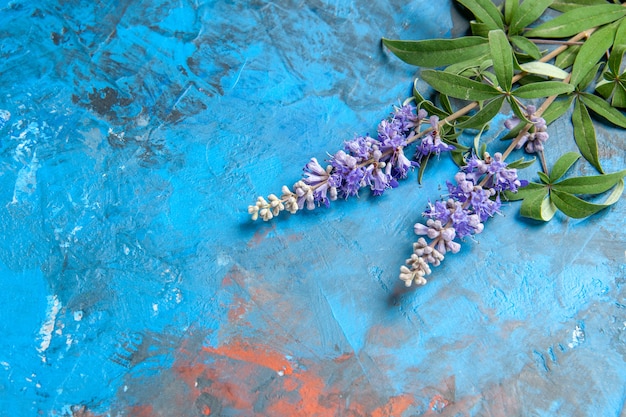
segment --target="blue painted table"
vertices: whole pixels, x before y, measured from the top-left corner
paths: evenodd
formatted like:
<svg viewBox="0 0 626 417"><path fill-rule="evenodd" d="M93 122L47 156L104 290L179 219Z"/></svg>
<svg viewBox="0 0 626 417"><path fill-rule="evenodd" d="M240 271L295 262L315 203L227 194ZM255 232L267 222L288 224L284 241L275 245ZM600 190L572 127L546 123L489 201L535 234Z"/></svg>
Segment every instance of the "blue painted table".
<svg viewBox="0 0 626 417"><path fill-rule="evenodd" d="M249 222L246 207L257 199L296 181L310 156L323 159L355 135L368 132L410 93L416 70L382 50L380 37L415 39L457 36L466 30L450 1L249 1L12 1L1 5L0 65L2 125L0 132L0 324L0 416L429 416L625 416L626 336L625 200L585 222L559 217L545 226L521 220L517 204L505 205L480 236L436 268L428 285L403 293L397 271L411 251L412 228L429 200L438 199L457 169L444 158L432 166L419 186L414 175L379 199L367 196L263 224ZM603 126L601 158L608 172L625 167L624 134ZM559 122L552 126L548 160L571 148L571 128ZM492 150L502 149L500 118L490 131ZM578 172L593 172L581 163Z"/></svg>

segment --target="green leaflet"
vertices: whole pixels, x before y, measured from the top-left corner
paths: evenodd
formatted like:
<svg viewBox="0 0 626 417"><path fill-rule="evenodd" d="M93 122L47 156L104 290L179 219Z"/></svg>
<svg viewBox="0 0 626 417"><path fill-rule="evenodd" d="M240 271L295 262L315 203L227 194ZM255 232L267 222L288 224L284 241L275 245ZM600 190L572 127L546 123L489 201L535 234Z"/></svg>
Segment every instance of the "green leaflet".
<svg viewBox="0 0 626 417"><path fill-rule="evenodd" d="M519 0L505 0L504 7L504 14L505 22L508 26L509 25L512 19L515 12L519 6Z"/></svg>
<svg viewBox="0 0 626 417"><path fill-rule="evenodd" d="M626 19L621 19L617 28L614 41L614 45L625 45L626 43Z"/></svg>
<svg viewBox="0 0 626 417"><path fill-rule="evenodd" d="M507 164L507 168L512 169L523 169L530 166L535 163L536 159L534 156L531 160L526 160L526 159L522 157L522 158Z"/></svg>
<svg viewBox="0 0 626 417"><path fill-rule="evenodd" d="M591 28L613 22L626 15L626 8L616 4L600 4L583 7L574 8L542 24L536 28L529 30L525 35L531 37L556 38L562 38L571 36Z"/></svg>
<svg viewBox="0 0 626 417"><path fill-rule="evenodd" d="M520 214L525 217L540 221L546 222L552 219L557 210L556 207L549 197L547 187L542 187L544 188L529 192L527 197L525 197L520 208Z"/></svg>
<svg viewBox="0 0 626 417"><path fill-rule="evenodd" d="M519 65L520 69L528 73L547 76L553 78L562 80L566 78L569 74L565 71L556 66L551 64L538 61L531 62L525 63Z"/></svg>
<svg viewBox="0 0 626 417"><path fill-rule="evenodd" d="M502 94L501 96L494 99L485 104L481 109L468 119L465 121L460 123L456 123L454 127L463 129L470 128L479 129L490 121L497 115L501 108L505 98Z"/></svg>
<svg viewBox="0 0 626 417"><path fill-rule="evenodd" d="M537 172L538 175L541 181L546 184L550 184L550 179L548 175L547 175L543 172Z"/></svg>
<svg viewBox="0 0 626 417"><path fill-rule="evenodd" d="M451 39L436 39L413 41L392 40L383 38L383 44L400 59L409 64L425 67L441 67L461 61L479 57L489 53L489 47L488 40L482 37L468 36L466 37Z"/></svg>
<svg viewBox="0 0 626 417"><path fill-rule="evenodd" d="M513 35L518 34L527 26L536 21L550 5L554 0L524 0L516 9L513 13L511 19L508 32Z"/></svg>
<svg viewBox="0 0 626 417"><path fill-rule="evenodd" d="M430 101L425 99L419 92L416 85L417 83L417 78L414 83L413 92L414 97L418 108L422 108L427 111L431 115L436 115L442 119L450 115L444 111L436 106Z"/></svg>
<svg viewBox="0 0 626 417"><path fill-rule="evenodd" d="M504 27L502 14L500 12L496 7L491 0L456 0L469 9L479 21L483 22L490 30L497 29L503 29Z"/></svg>
<svg viewBox="0 0 626 417"><path fill-rule="evenodd" d="M564 12L587 5L595 5L606 4L606 0L554 0L550 7L551 8L558 11Z"/></svg>
<svg viewBox="0 0 626 417"><path fill-rule="evenodd" d="M580 49L581 45L573 45L568 47L565 51L558 55L555 60L555 65L561 68L566 68L573 65L577 54Z"/></svg>
<svg viewBox="0 0 626 417"><path fill-rule="evenodd" d="M581 47L574 62L571 74L572 74L570 83L576 87L581 81L593 68L612 45L617 27L616 25L610 25L602 28L593 33L591 36Z"/></svg>
<svg viewBox="0 0 626 417"><path fill-rule="evenodd" d="M459 75L449 73L441 71L431 70L423 70L421 73L422 79L439 92L448 96L465 100L474 101L480 101L502 95L497 89L489 85L478 82Z"/></svg>
<svg viewBox="0 0 626 417"><path fill-rule="evenodd" d="M588 93L580 93L580 100L591 110L615 125L626 128L626 116L616 109L610 106L606 101L599 97Z"/></svg>
<svg viewBox="0 0 626 417"><path fill-rule="evenodd" d="M521 200L533 195L536 191L545 189L545 185L533 182L529 182L525 187L518 189L516 193L513 193L509 191L505 191L504 195L507 200L512 201L516 201Z"/></svg>
<svg viewBox="0 0 626 417"><path fill-rule="evenodd" d="M513 68L513 62L512 49L504 32L498 29L490 31L488 36L492 60L493 60L493 67L499 84L502 89L508 92L511 90L514 69Z"/></svg>
<svg viewBox="0 0 626 417"><path fill-rule="evenodd" d="M594 127L590 116L585 106L580 103L580 100L576 100L572 116L572 120L574 132L574 138L576 143L584 158L588 161L601 173L603 172L598 155L598 146Z"/></svg>
<svg viewBox="0 0 626 417"><path fill-rule="evenodd" d="M545 182L549 184L558 181L571 167L580 157L579 153L573 152L568 152L563 155L557 160L552 169L548 178Z"/></svg>
<svg viewBox="0 0 626 417"><path fill-rule="evenodd" d="M535 43L522 36L508 36L512 44L524 53L528 54L532 58L536 60L540 59L542 55L540 50Z"/></svg>
<svg viewBox="0 0 626 417"><path fill-rule="evenodd" d="M613 187L626 176L626 169L615 173L601 175L581 177L571 178L566 179L552 186L552 190L556 190L573 194L599 194L605 192Z"/></svg>
<svg viewBox="0 0 626 417"><path fill-rule="evenodd" d="M514 90L512 93L515 97L526 99L532 99L543 98L555 95L566 94L574 91L574 86L566 83L555 81L543 81L524 85Z"/></svg>
<svg viewBox="0 0 626 417"><path fill-rule="evenodd" d="M555 100L544 112L542 116L548 125L563 115L571 106L574 96L570 95L565 99L559 100Z"/></svg>
<svg viewBox="0 0 626 417"><path fill-rule="evenodd" d="M594 214L610 206L619 200L624 188L624 183L621 179L615 189L602 204L594 204L581 199L572 194L556 190L553 189L550 196L551 201L566 215L573 218L584 218Z"/></svg>

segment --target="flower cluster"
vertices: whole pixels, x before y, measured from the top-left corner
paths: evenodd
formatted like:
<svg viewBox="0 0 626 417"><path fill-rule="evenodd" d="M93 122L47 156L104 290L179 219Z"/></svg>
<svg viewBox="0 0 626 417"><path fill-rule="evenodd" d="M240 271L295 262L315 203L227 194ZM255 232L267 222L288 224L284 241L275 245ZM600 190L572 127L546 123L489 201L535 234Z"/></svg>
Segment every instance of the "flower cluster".
<svg viewBox="0 0 626 417"><path fill-rule="evenodd" d="M423 109L418 110L410 104L405 104L400 107L395 107L391 116L381 121L378 126L376 138L369 136L358 136L344 143L344 148L333 155L329 155L328 165L322 166L316 158L311 158L303 170L303 178L290 189L284 185L281 197L274 195L268 197L269 201L262 197L258 198L256 204L248 207L248 212L254 221L260 217L266 222L284 210L294 213L305 208L311 210L320 205L329 206L331 201L358 195L359 190L364 187L369 187L373 195L378 196L383 194L386 189L395 188L398 184L398 180L406 178L410 169L419 166L419 161L431 154L438 154L455 148L443 142L438 131L439 120L435 115L430 118L430 127L420 133L420 127L427 114ZM416 160L411 160L405 155L406 147L421 138L421 142L416 151Z"/></svg>
<svg viewBox="0 0 626 417"><path fill-rule="evenodd" d="M526 118L533 124L530 128L517 142L516 149L520 149L523 145L526 152L531 153L536 153L544 150L544 143L548 140L549 136L547 132L547 125L545 119L535 115L536 107L532 105L527 105L525 113ZM516 115L505 121L504 124L507 129L512 129L519 124L520 120Z"/></svg>
<svg viewBox="0 0 626 417"><path fill-rule="evenodd" d="M499 152L492 157L486 152L484 158L480 159L473 155L455 176L455 184L447 182L449 197L444 201L439 201L430 204L423 214L427 219L426 224L416 223L414 229L416 234L430 238L430 244L421 236L413 246L413 254L400 269L400 277L407 287L413 284L424 285L427 281L425 277L431 273L431 266L438 266L447 252L458 253L462 245L454 239L461 239L481 233L484 228L484 222L498 212L501 204L499 194L503 191L517 192L518 188L524 186L524 181L517 179L517 170L508 168Z"/></svg>

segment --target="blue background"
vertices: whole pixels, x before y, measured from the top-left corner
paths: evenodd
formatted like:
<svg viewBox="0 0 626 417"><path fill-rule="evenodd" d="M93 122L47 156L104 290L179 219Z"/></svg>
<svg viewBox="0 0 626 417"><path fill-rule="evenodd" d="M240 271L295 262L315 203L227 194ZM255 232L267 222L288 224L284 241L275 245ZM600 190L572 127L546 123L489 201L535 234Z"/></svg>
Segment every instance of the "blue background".
<svg viewBox="0 0 626 417"><path fill-rule="evenodd" d="M380 37L416 39L458 36L467 28L451 1L247 1L22 1L2 2L0 10L0 108L11 114L0 129L0 416L185 416L208 415L237 416L404 416L423 415L476 416L625 415L626 387L626 205L624 201L583 222L558 215L546 226L519 218L517 204L505 205L475 242L465 242L459 254L448 256L425 287L404 291L397 275L416 237L411 230L429 200L439 199L457 168L445 158L432 165L419 186L414 173L397 188L376 199L363 192L359 198L266 223L248 221L247 205L300 179L301 168L313 155L321 160L357 134L367 133L410 93L417 69L403 63L381 48ZM600 124L601 159L607 172L625 168L624 133ZM549 160L574 147L569 123L559 120L550 127ZM502 150L502 118L498 118L486 136L491 151ZM594 174L589 164L579 163L573 173ZM522 173L530 180L538 165Z"/></svg>

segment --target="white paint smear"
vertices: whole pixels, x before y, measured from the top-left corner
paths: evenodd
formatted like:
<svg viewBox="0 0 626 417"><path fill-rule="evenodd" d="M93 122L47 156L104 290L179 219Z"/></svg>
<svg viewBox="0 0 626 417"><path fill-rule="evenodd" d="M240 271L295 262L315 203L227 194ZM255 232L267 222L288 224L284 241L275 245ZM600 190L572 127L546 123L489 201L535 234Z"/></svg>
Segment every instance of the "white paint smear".
<svg viewBox="0 0 626 417"><path fill-rule="evenodd" d="M56 320L57 315L62 305L55 294L47 297L47 303L46 320L42 325L39 332L39 336L41 340L40 346L37 348L38 352L42 353L46 351L51 343L53 331L54 331ZM45 357L41 358L45 361Z"/></svg>

